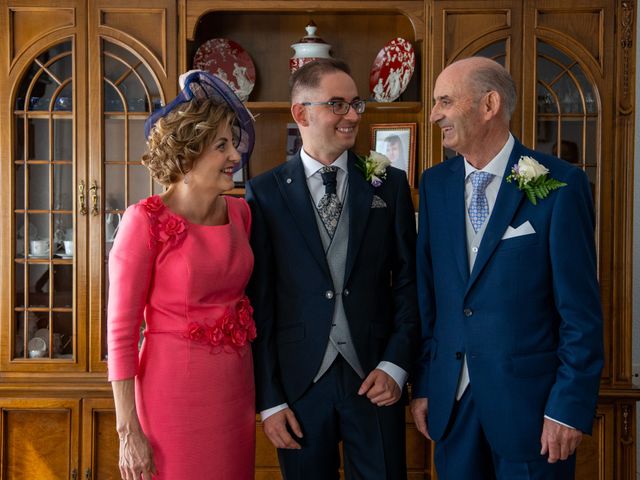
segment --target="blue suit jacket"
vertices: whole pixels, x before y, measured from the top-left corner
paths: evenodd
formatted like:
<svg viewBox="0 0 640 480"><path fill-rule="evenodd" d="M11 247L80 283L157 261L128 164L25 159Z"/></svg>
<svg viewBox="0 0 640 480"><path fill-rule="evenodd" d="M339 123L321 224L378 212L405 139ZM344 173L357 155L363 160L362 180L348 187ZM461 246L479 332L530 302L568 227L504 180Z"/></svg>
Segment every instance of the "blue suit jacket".
<svg viewBox="0 0 640 480"><path fill-rule="evenodd" d="M550 170L549 176L567 183L534 206L518 188L516 183L502 183L471 273L468 264L465 224L464 181L465 171L463 158L459 156L425 171L421 179L417 263L417 273L422 335L420 356L414 382L414 397L429 397L428 427L431 437L437 441L443 436L452 413L463 354L467 356L472 392L481 424L492 447L508 460L519 461L538 459L544 414L590 434L594 415L603 360L602 317L596 273L596 256L594 242L594 215L589 183L583 171L559 159L529 150L516 141L505 172L505 178L522 155L531 156ZM527 221L533 226L535 233L501 240L509 225L515 228Z"/></svg>
<svg viewBox="0 0 640 480"><path fill-rule="evenodd" d="M326 294L334 290L301 160L300 156L248 181L245 195L251 207L253 219L251 241L255 256L254 270L248 290L253 305L258 335L253 346L258 411L287 402L292 403L306 391L318 371L327 346L335 300ZM356 156L349 152L348 167L348 206L350 215L349 240L343 294L343 304L356 350L363 368L368 373L381 361L389 361L406 370L410 370L416 337L418 319L415 278L415 217L405 172L391 167L387 171L387 179L375 189L355 166ZM386 208L371 208L374 193L386 203Z"/></svg>

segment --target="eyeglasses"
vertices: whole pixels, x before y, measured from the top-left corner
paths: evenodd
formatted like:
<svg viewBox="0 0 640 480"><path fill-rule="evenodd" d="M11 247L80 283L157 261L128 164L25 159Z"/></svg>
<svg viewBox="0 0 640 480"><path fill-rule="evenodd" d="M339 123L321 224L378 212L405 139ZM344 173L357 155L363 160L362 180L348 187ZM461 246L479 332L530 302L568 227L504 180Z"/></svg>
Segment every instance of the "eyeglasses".
<svg viewBox="0 0 640 480"><path fill-rule="evenodd" d="M335 101L317 102L304 102L301 104L305 106L314 105L327 105L331 106L334 114L339 115L346 115L349 111L351 106L357 114L363 114L365 110L366 106L366 100L355 100L351 102L347 102L342 100L333 100Z"/></svg>

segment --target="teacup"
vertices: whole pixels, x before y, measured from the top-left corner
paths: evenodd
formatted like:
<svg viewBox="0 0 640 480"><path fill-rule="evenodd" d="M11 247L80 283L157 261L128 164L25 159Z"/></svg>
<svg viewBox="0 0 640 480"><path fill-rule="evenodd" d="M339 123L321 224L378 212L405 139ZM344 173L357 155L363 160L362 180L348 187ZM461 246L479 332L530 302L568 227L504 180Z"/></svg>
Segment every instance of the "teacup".
<svg viewBox="0 0 640 480"><path fill-rule="evenodd" d="M49 254L49 240L30 240L30 254L37 256L45 256Z"/></svg>
<svg viewBox="0 0 640 480"><path fill-rule="evenodd" d="M65 255L69 256L73 255L73 240L64 240L63 243L64 243L64 247Z"/></svg>

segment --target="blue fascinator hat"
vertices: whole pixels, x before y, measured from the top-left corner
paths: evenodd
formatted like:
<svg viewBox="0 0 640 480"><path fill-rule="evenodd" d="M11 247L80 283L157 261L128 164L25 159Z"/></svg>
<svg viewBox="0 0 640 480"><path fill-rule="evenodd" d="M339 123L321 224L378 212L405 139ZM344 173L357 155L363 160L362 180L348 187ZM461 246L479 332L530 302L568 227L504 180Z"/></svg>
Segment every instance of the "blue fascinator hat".
<svg viewBox="0 0 640 480"><path fill-rule="evenodd" d="M241 162L236 166L235 171L242 169L252 153L255 141L254 119L251 114L234 92L229 85L218 77L201 70L191 70L180 76L179 80L181 91L175 99L162 108L152 113L147 119L144 126L145 138L148 138L153 127L160 118L164 117L181 104L194 100L200 100L211 99L217 102L227 104L235 114L233 133L237 140L236 148L241 155Z"/></svg>

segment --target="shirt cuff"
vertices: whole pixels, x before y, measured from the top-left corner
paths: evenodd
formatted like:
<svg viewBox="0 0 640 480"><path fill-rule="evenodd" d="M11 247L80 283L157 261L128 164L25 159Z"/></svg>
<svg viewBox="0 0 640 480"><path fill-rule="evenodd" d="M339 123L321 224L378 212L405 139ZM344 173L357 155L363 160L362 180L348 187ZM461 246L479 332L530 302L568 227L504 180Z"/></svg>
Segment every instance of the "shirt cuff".
<svg viewBox="0 0 640 480"><path fill-rule="evenodd" d="M398 366L390 362L382 361L378 364L377 368L383 371L393 378L393 379L398 385L401 391L402 391L405 384L408 378L408 374L405 370Z"/></svg>
<svg viewBox="0 0 640 480"><path fill-rule="evenodd" d="M569 428L575 430L576 430L576 428L572 426L559 421L553 418L548 416L549 415L544 415L544 418L548 419L554 422Z"/></svg>
<svg viewBox="0 0 640 480"><path fill-rule="evenodd" d="M264 410L260 412L261 420L262 421L264 422L267 418L289 407L287 403L283 403L274 407Z"/></svg>

